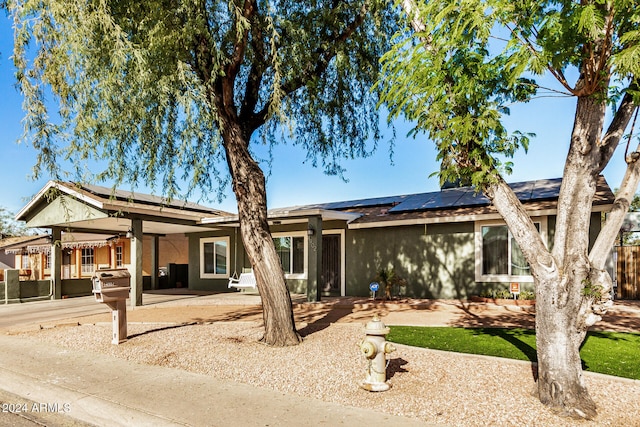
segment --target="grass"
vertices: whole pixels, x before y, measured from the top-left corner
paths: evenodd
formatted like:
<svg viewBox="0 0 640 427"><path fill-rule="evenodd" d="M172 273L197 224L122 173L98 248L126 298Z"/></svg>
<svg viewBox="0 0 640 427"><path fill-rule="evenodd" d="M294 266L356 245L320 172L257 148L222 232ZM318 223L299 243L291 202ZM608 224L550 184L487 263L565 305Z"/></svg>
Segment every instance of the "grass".
<svg viewBox="0 0 640 427"><path fill-rule="evenodd" d="M535 338L535 331L526 329L472 328L392 326L387 339L393 342L412 346L456 352L491 356L537 362ZM640 380L640 334L611 332L589 332L580 350L583 367L587 371Z"/></svg>

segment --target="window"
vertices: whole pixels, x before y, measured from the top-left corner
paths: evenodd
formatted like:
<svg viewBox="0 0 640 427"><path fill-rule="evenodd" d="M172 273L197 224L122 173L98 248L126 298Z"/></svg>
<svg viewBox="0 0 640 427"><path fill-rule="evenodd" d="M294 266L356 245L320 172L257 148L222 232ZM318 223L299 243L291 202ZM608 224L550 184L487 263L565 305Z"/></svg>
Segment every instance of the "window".
<svg viewBox="0 0 640 427"><path fill-rule="evenodd" d="M121 267L124 265L123 262L123 246L116 246L115 249L115 255L116 263L116 267Z"/></svg>
<svg viewBox="0 0 640 427"><path fill-rule="evenodd" d="M306 239L304 234L295 233L297 234L274 236L273 241L285 274L290 277L295 276L303 277L305 273L306 255Z"/></svg>
<svg viewBox="0 0 640 427"><path fill-rule="evenodd" d="M505 224L495 223L476 223L476 253L478 261L476 265L476 281L495 282L507 282L515 280L527 282L532 282L530 268L521 250ZM542 219L536 219L534 223L544 240L546 235L546 218Z"/></svg>
<svg viewBox="0 0 640 427"><path fill-rule="evenodd" d="M214 238L204 238L200 239L200 262L201 278L227 278L229 275L228 271L229 249L229 237L216 237Z"/></svg>
<svg viewBox="0 0 640 427"><path fill-rule="evenodd" d="M51 254L52 253L48 252L44 254L45 262L45 269L51 269Z"/></svg>
<svg viewBox="0 0 640 427"><path fill-rule="evenodd" d="M94 262L94 248L83 248L81 255L81 273L92 273L95 271Z"/></svg>
<svg viewBox="0 0 640 427"><path fill-rule="evenodd" d="M21 268L24 269L29 269L30 267L30 263L29 256L27 253L23 253L21 256Z"/></svg>

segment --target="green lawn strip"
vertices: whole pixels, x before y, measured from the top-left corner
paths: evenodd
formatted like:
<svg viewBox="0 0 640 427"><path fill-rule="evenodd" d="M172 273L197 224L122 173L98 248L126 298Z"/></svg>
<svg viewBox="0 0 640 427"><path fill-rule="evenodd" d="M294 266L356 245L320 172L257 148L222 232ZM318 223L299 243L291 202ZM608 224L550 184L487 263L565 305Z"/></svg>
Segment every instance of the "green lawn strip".
<svg viewBox="0 0 640 427"><path fill-rule="evenodd" d="M387 339L392 342L419 347L464 353L484 355L536 362L535 331L526 329L473 328L425 327L401 326L391 326L391 331ZM581 355L584 370L633 379L640 379L640 334L611 332L589 332L581 348Z"/></svg>

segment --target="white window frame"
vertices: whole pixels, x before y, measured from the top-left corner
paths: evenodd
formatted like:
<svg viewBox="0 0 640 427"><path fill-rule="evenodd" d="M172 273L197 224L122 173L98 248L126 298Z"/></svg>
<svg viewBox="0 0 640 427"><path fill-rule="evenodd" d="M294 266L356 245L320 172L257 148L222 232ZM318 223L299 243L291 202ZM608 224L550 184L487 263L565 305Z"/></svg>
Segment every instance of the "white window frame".
<svg viewBox="0 0 640 427"><path fill-rule="evenodd" d="M482 228L488 226L506 226L505 221L496 220L476 221L474 226L475 242L475 258L476 262L475 269L475 282L491 282L504 283L515 282L534 283L533 276L529 275L493 274L483 274L482 270L483 264L483 245ZM540 235L546 247L548 241L547 234L548 217L532 217L532 222L540 224ZM511 253L511 233L509 229L508 248L509 257Z"/></svg>
<svg viewBox="0 0 640 427"><path fill-rule="evenodd" d="M114 250L115 252L115 266L118 268L124 267L124 246L120 245L117 245Z"/></svg>
<svg viewBox="0 0 640 427"><path fill-rule="evenodd" d="M304 260L303 261L303 273L291 273L285 272L285 279L299 280L303 280L307 279L308 275L308 235L306 231L297 231L293 232L289 232L273 233L271 238L296 237L303 237L304 246L303 253ZM290 264L293 265L293 259ZM293 255L293 251L291 254Z"/></svg>
<svg viewBox="0 0 640 427"><path fill-rule="evenodd" d="M91 247L86 247L84 248L80 248L81 254L81 264L80 268L81 274L92 274L96 270L95 265L96 256L96 252L95 248ZM91 261L90 263L86 261Z"/></svg>
<svg viewBox="0 0 640 427"><path fill-rule="evenodd" d="M228 279L230 276L229 272L230 268L230 238L227 236L221 236L219 237L214 237L200 238L200 278L205 279ZM209 243L213 243L215 247L216 242L226 242L226 251L225 255L227 260L226 273L222 274L218 273L205 273L205 253L204 248L205 244Z"/></svg>

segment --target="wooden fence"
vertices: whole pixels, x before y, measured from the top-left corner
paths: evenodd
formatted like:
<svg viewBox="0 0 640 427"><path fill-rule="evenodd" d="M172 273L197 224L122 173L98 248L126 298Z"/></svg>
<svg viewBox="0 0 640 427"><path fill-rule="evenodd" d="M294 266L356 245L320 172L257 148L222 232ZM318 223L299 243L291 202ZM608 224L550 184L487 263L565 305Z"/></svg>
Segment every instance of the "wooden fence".
<svg viewBox="0 0 640 427"><path fill-rule="evenodd" d="M640 299L640 246L623 246L621 247L616 247L617 257L616 269L617 271L617 287L616 298L620 299L635 300Z"/></svg>

